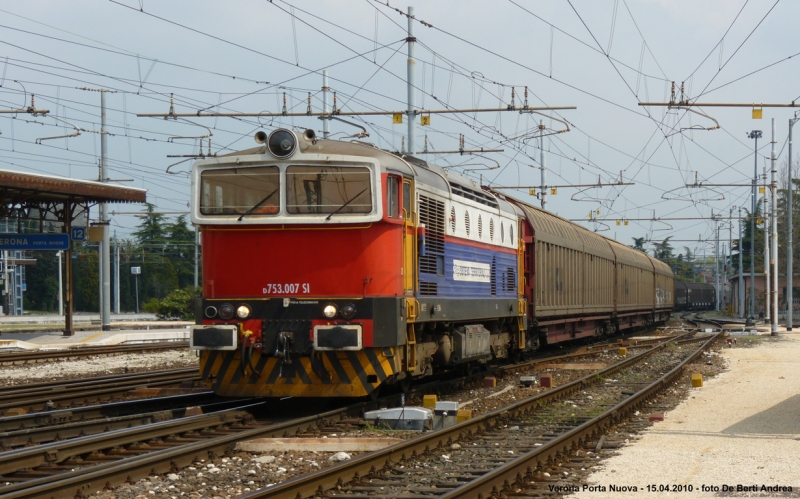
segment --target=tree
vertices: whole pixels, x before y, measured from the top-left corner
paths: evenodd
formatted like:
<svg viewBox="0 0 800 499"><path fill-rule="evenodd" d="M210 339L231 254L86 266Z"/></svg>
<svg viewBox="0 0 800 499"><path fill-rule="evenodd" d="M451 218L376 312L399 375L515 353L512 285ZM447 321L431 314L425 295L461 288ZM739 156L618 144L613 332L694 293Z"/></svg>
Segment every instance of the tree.
<svg viewBox="0 0 800 499"><path fill-rule="evenodd" d="M164 225L164 216L155 212L155 205L145 202L146 208L142 223L139 224L137 230L131 234L140 245L154 247L163 246L165 242L166 231Z"/></svg>
<svg viewBox="0 0 800 499"><path fill-rule="evenodd" d="M643 252L646 252L644 245L646 241L646 237L634 238L636 237L632 238L634 241L634 245L630 246L633 248Z"/></svg>
<svg viewBox="0 0 800 499"><path fill-rule="evenodd" d="M654 243L654 257L660 260L667 261L673 257L673 249L668 240L673 236L669 236L660 243Z"/></svg>
<svg viewBox="0 0 800 499"><path fill-rule="evenodd" d="M25 275L27 290L24 294L25 304L24 308L29 310L48 311L56 310L58 306L58 260L57 253L53 251L28 251L25 256L36 260L35 265L26 266Z"/></svg>
<svg viewBox="0 0 800 499"><path fill-rule="evenodd" d="M164 251L165 256L169 258L176 272L178 279L178 288L185 288L194 284L194 255L195 233L187 224L186 215L180 215L173 223L167 224L164 228L167 235L167 242Z"/></svg>

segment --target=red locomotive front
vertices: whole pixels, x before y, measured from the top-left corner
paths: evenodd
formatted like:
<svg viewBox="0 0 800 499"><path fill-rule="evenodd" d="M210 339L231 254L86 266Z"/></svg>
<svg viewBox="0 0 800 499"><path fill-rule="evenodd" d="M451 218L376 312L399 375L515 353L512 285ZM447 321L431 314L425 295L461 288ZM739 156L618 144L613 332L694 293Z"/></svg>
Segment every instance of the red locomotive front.
<svg viewBox="0 0 800 499"><path fill-rule="evenodd" d="M365 396L384 381L395 381L402 359L396 347L406 341L404 274L410 273L403 253L413 251L413 245L404 243L415 232L410 220L412 179L402 174L410 168L399 160L390 174L371 154L348 155L355 145L326 141L324 152L311 133L300 137L287 130L278 130L270 136L265 147L199 162L193 167L193 221L201 227L203 254L203 300L198 314L202 318L192 335L193 347L201 350L201 375L219 394L235 396ZM369 154L371 146L359 146Z"/></svg>

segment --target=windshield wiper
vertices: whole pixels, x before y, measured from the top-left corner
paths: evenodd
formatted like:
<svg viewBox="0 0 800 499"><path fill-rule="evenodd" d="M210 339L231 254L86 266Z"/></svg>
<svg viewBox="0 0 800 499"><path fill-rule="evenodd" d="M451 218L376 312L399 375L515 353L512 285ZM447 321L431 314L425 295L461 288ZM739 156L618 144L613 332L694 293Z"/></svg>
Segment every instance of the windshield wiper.
<svg viewBox="0 0 800 499"><path fill-rule="evenodd" d="M238 219L237 221L241 221L244 217L253 213L256 209L270 198L276 193L277 193L280 188L277 188L252 207L246 212L241 215Z"/></svg>
<svg viewBox="0 0 800 499"><path fill-rule="evenodd" d="M363 190L347 201L343 204L335 211L328 215L325 220L330 220L333 215L338 213L347 206L358 197L369 189L369 186Z"/></svg>

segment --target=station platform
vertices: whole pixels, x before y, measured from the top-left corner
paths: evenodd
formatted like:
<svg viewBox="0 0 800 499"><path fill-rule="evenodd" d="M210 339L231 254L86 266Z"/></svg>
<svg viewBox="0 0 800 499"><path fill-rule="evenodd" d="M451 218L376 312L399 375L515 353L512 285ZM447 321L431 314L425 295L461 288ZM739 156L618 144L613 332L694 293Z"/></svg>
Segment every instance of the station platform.
<svg viewBox="0 0 800 499"><path fill-rule="evenodd" d="M654 497L800 497L800 469L795 460L800 453L800 328L790 332L780 326L777 337L760 331L757 338L738 338L736 346L722 348L721 354L727 362L727 371L705 380L702 387L690 388L690 396L673 410L666 413L664 421L656 423L620 449L618 454L606 460L583 481L587 488L566 497L594 499L649 496ZM627 492L620 492L620 486L628 486ZM687 373L687 385L691 373Z"/></svg>
<svg viewBox="0 0 800 499"><path fill-rule="evenodd" d="M64 317L54 314L42 315L0 316L0 339L15 339L33 341L40 335L60 335L64 328ZM174 330L185 328L195 323L189 321L175 321L157 320L155 315L146 313L132 314L111 314L110 331L102 333L130 331ZM77 336L83 333L93 333L102 332L101 320L99 314L76 314L73 318L73 325Z"/></svg>
<svg viewBox="0 0 800 499"><path fill-rule="evenodd" d="M111 314L111 331L102 331L99 314L77 314L74 319L75 334L71 336L63 336L64 318L55 314L47 315L12 316L0 316L0 352L18 350L43 350L73 348L92 346L106 346L167 341L189 341L190 326L195 323L188 321L157 321L154 314Z"/></svg>

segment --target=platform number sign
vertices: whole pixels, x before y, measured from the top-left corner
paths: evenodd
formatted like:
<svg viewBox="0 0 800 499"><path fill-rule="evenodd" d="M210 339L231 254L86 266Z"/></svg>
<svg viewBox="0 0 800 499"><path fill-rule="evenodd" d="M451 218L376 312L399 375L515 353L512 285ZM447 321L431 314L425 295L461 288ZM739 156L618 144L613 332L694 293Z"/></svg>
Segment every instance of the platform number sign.
<svg viewBox="0 0 800 499"><path fill-rule="evenodd" d="M86 241L86 227L71 227L70 237L72 241Z"/></svg>

